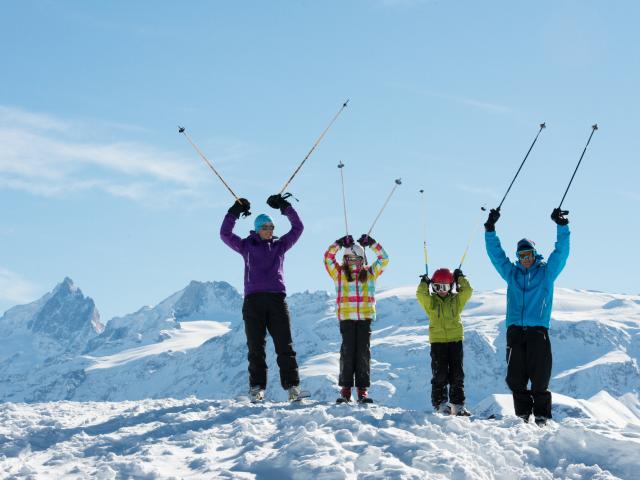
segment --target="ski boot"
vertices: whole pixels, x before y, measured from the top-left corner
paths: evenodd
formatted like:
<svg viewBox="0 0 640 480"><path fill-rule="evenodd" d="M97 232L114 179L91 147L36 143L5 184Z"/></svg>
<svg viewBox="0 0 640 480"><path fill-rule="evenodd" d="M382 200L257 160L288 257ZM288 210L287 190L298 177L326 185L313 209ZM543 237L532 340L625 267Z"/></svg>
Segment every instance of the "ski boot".
<svg viewBox="0 0 640 480"><path fill-rule="evenodd" d="M288 398L290 402L296 402L301 400L304 398L308 398L311 394L307 391L301 390L300 386L296 385L288 388L287 390L288 394Z"/></svg>
<svg viewBox="0 0 640 480"><path fill-rule="evenodd" d="M253 403L259 403L263 401L264 399L265 394L265 390L260 386L253 386L251 387L250 388L249 394L250 402Z"/></svg>
<svg viewBox="0 0 640 480"><path fill-rule="evenodd" d="M340 392L340 396L336 401L336 403L340 404L341 403L347 403L351 402L351 387L342 387Z"/></svg>
<svg viewBox="0 0 640 480"><path fill-rule="evenodd" d="M435 411L435 413L438 413L442 415L451 415L451 408L447 402L442 402L441 404L436 407L434 407Z"/></svg>
<svg viewBox="0 0 640 480"><path fill-rule="evenodd" d="M451 412L451 415L460 416L471 416L471 412L466 408L464 404L451 404L450 408Z"/></svg>
<svg viewBox="0 0 640 480"><path fill-rule="evenodd" d="M358 387L357 389L358 403L363 404L373 403L373 400L368 397L367 387Z"/></svg>
<svg viewBox="0 0 640 480"><path fill-rule="evenodd" d="M536 415L535 418L535 422L537 426L541 427L541 428L546 426L548 422L549 419L547 417L543 416Z"/></svg>
<svg viewBox="0 0 640 480"><path fill-rule="evenodd" d="M530 418L530 414L519 414L521 415L516 415L524 421L524 423L529 423Z"/></svg>

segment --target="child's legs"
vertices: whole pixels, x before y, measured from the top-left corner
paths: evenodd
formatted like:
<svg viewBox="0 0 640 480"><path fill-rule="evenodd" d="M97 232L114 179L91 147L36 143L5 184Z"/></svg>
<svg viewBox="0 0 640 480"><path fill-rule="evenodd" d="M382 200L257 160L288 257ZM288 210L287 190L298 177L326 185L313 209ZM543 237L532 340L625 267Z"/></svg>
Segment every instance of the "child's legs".
<svg viewBox="0 0 640 480"><path fill-rule="evenodd" d="M435 408L442 403L447 401L448 396L447 391L448 378L449 374L448 369L448 359L447 344L443 343L431 343L431 360L432 378L431 383L432 387L431 396L432 404Z"/></svg>
<svg viewBox="0 0 640 480"><path fill-rule="evenodd" d="M370 385L370 347L371 325L371 320L355 321L356 327L356 341L355 364L355 387L368 388Z"/></svg>
<svg viewBox="0 0 640 480"><path fill-rule="evenodd" d="M465 400L464 389L463 353L463 345L462 340L458 342L452 342L448 343L449 361L449 383L450 385L449 394L450 403L459 405L464 404Z"/></svg>
<svg viewBox="0 0 640 480"><path fill-rule="evenodd" d="M342 343L340 353L340 364L339 385L342 387L353 387L353 380L355 368L356 340L356 321L350 320L341 320L339 323L340 331L342 338Z"/></svg>

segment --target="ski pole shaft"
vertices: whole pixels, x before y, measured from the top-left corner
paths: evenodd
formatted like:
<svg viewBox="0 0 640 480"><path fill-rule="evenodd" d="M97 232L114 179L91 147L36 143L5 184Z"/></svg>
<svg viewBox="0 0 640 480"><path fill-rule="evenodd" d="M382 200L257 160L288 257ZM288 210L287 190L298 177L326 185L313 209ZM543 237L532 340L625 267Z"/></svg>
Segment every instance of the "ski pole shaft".
<svg viewBox="0 0 640 480"><path fill-rule="evenodd" d="M546 123L541 123L539 130L534 139L517 171L502 200L496 210L500 210L500 209L508 194L517 177L521 170L538 138L538 137L543 129L546 128Z"/></svg>
<svg viewBox="0 0 640 480"><path fill-rule="evenodd" d="M239 202L239 198L229 186L222 177L217 171L213 165L207 158L200 150L187 133L184 127L178 127L178 132L183 134L187 140L193 147L205 163L213 172L220 180L223 184L234 197Z"/></svg>
<svg viewBox="0 0 640 480"><path fill-rule="evenodd" d="M343 169L344 165L341 160L338 166L339 170L340 170L342 189L343 210L344 212L345 229L345 233L348 237L349 234L346 205L346 199L344 183Z"/></svg>
<svg viewBox="0 0 640 480"><path fill-rule="evenodd" d="M574 178L584 156L592 137L596 130L598 130L598 124L592 125L592 130L587 142L581 155L577 165L572 175L568 185L565 191L558 208L560 209L568 192Z"/></svg>
<svg viewBox="0 0 640 480"><path fill-rule="evenodd" d="M396 179L395 182L394 186L382 207L378 214L374 220L367 234L368 237L371 233L377 221L385 209L391 197L395 191L398 186L402 184L401 179Z"/></svg>
<svg viewBox="0 0 640 480"><path fill-rule="evenodd" d="M428 254L426 236L426 206L424 198L424 191L422 188L420 191L423 199L422 203L423 217L423 249L424 259L425 273L428 277L429 270L428 272Z"/></svg>
<svg viewBox="0 0 640 480"><path fill-rule="evenodd" d="M482 224L480 222L478 226L474 225L463 255L461 259L459 264L458 269L461 269L463 264L465 260L470 247L476 235L479 228ZM479 220L481 220L485 211L486 211L486 207L482 205Z"/></svg>
<svg viewBox="0 0 640 480"><path fill-rule="evenodd" d="M338 117L347 106L349 99L347 99L332 119L328 125L318 138L302 161L285 184L279 193L281 194L285 191L290 183L299 171L315 149L336 120Z"/></svg>

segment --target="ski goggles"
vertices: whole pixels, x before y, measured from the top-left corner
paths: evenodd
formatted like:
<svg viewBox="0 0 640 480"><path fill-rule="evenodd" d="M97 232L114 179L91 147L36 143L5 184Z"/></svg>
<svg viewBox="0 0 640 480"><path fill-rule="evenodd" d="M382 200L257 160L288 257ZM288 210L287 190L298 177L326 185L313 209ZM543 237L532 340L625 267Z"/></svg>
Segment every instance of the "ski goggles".
<svg viewBox="0 0 640 480"><path fill-rule="evenodd" d="M534 258L536 252L532 249L529 250L517 251L517 256L520 261L526 261Z"/></svg>
<svg viewBox="0 0 640 480"><path fill-rule="evenodd" d="M264 224L260 229L264 231L273 231L275 227L273 226L275 225Z"/></svg>
<svg viewBox="0 0 640 480"><path fill-rule="evenodd" d="M364 259L362 257L358 256L345 256L344 258L344 262L348 264L356 264L364 261Z"/></svg>
<svg viewBox="0 0 640 480"><path fill-rule="evenodd" d="M451 285L447 283L432 283L432 287L435 292L449 292L451 289Z"/></svg>

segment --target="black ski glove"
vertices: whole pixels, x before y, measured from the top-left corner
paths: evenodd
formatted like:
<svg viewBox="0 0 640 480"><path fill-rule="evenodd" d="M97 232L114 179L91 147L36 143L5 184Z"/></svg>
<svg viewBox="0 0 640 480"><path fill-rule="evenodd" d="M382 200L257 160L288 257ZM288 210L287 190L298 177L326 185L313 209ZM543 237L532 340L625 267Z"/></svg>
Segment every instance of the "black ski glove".
<svg viewBox="0 0 640 480"><path fill-rule="evenodd" d="M552 211L551 218L556 224L561 225L566 225L570 222L569 221L565 216L570 212L566 210L561 210L560 208L556 208Z"/></svg>
<svg viewBox="0 0 640 480"><path fill-rule="evenodd" d="M377 242L373 239L373 238L366 234L362 234L358 240L358 243L363 247L371 246L372 245Z"/></svg>
<svg viewBox="0 0 640 480"><path fill-rule="evenodd" d="M244 198L240 198L229 208L228 213L234 215L237 220L240 216L242 213L244 218L250 215L250 202Z"/></svg>
<svg viewBox="0 0 640 480"><path fill-rule="evenodd" d="M426 274L424 274L420 276L421 280L421 283L424 283L428 285L426 286L430 285L431 281L428 275Z"/></svg>
<svg viewBox="0 0 640 480"><path fill-rule="evenodd" d="M342 248L350 247L354 245L354 241L352 236L351 235L347 235L345 236L340 238L335 241L335 243L339 245Z"/></svg>
<svg viewBox="0 0 640 480"><path fill-rule="evenodd" d="M464 276L464 275L461 269L457 268L458 269L455 269L453 273L454 281L456 283L458 283L459 278Z"/></svg>
<svg viewBox="0 0 640 480"><path fill-rule="evenodd" d="M491 209L487 220L484 224L486 232L491 232L495 231L495 224L498 220L500 217L500 212L499 208L497 209Z"/></svg>
<svg viewBox="0 0 640 480"><path fill-rule="evenodd" d="M269 196L267 200L267 204L273 208L281 210L281 213L284 213L284 210L291 205L281 194L275 194L270 196ZM290 194L285 194L288 195Z"/></svg>

